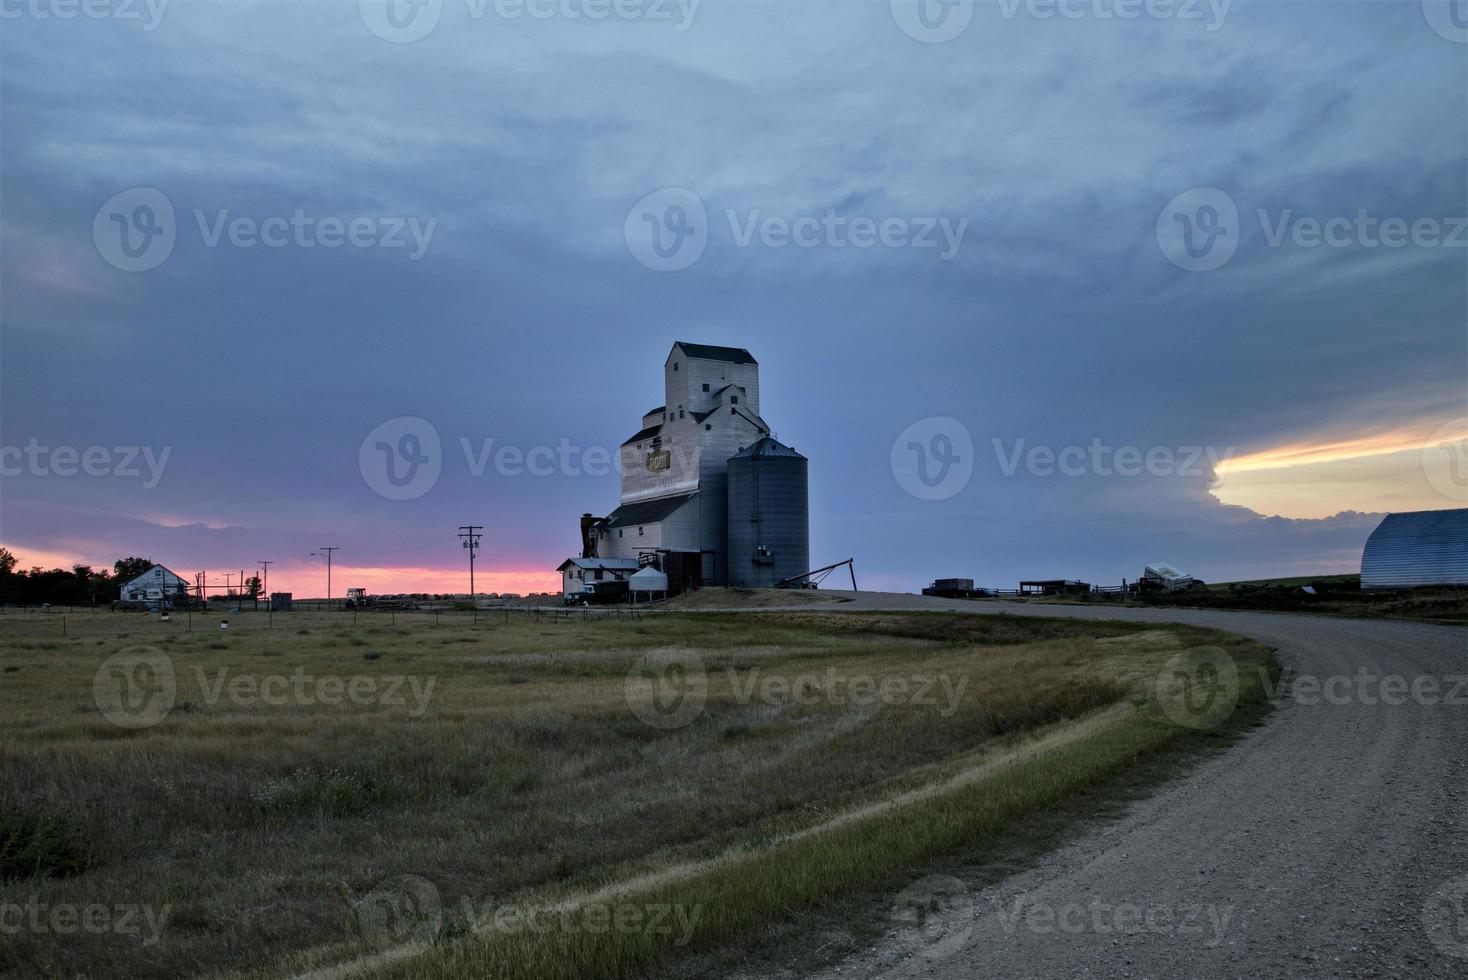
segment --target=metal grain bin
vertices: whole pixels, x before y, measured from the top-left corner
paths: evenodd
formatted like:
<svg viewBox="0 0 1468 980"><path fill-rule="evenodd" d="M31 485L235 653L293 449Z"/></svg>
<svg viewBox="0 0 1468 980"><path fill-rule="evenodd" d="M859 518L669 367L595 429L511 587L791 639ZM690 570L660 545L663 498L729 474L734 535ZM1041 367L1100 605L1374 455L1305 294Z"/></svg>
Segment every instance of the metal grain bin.
<svg viewBox="0 0 1468 980"><path fill-rule="evenodd" d="M728 463L728 543L729 585L739 587L769 587L809 571L808 462L800 453L767 436L731 457Z"/></svg>
<svg viewBox="0 0 1468 980"><path fill-rule="evenodd" d="M1371 534L1363 550L1361 569L1361 588L1366 589L1399 588L1433 585L1468 585L1468 509L1446 510L1388 514Z"/></svg>

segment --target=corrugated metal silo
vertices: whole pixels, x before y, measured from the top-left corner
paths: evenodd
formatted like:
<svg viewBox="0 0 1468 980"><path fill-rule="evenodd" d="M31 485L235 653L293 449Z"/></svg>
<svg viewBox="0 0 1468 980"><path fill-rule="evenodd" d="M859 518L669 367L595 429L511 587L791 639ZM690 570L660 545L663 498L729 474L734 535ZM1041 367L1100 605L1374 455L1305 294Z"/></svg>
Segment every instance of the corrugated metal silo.
<svg viewBox="0 0 1468 980"><path fill-rule="evenodd" d="M766 587L809 571L808 462L803 455L767 436L731 457L728 464L729 584L739 587Z"/></svg>
<svg viewBox="0 0 1468 980"><path fill-rule="evenodd" d="M1363 552L1361 568L1361 588L1404 588L1427 585L1468 585L1468 509L1389 514L1369 537Z"/></svg>

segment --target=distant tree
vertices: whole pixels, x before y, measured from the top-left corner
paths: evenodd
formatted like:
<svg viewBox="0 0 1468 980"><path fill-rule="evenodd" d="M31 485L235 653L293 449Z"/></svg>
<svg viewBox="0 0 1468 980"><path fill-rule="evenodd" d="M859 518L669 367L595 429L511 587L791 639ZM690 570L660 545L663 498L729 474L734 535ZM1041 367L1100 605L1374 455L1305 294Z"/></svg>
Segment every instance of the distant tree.
<svg viewBox="0 0 1468 980"><path fill-rule="evenodd" d="M13 573L18 563L18 558L10 551L4 547L0 547L0 576L7 576Z"/></svg>
<svg viewBox="0 0 1468 980"><path fill-rule="evenodd" d="M121 584L129 581L144 573L155 564L151 558L128 557L117 560L114 564L114 576Z"/></svg>
<svg viewBox="0 0 1468 980"><path fill-rule="evenodd" d="M246 581L246 593L249 598L258 598L261 594L262 586L260 576L253 576Z"/></svg>

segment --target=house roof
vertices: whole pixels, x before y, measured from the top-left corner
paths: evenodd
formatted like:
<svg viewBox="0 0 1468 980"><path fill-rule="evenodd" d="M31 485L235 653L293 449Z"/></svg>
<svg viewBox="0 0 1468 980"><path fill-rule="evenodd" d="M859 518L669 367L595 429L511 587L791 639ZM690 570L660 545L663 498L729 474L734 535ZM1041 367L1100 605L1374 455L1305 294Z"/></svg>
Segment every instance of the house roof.
<svg viewBox="0 0 1468 980"><path fill-rule="evenodd" d="M557 571L564 571L569 565L585 570L604 569L602 570L635 571L639 566L637 559L594 558L568 558L557 567Z"/></svg>
<svg viewBox="0 0 1468 980"><path fill-rule="evenodd" d="M123 583L124 587L148 579L161 578L171 584L180 583L187 585L187 581L161 564L154 564L141 574ZM155 575L155 570L161 571L162 575Z"/></svg>
<svg viewBox="0 0 1468 980"><path fill-rule="evenodd" d="M743 448L731 458L756 458L787 457L804 459L803 455L767 435L748 447Z"/></svg>
<svg viewBox="0 0 1468 980"><path fill-rule="evenodd" d="M640 502L621 505L606 518L605 526L611 528L658 523L666 519L697 495L696 491Z"/></svg>
<svg viewBox="0 0 1468 980"><path fill-rule="evenodd" d="M660 423L641 430L624 441L622 445L632 444L655 435L660 431L662 424Z"/></svg>
<svg viewBox="0 0 1468 980"><path fill-rule="evenodd" d="M746 349L711 345L697 344L679 341L675 343L675 347L682 348L686 355L693 358L724 361L740 364L757 364L756 359Z"/></svg>

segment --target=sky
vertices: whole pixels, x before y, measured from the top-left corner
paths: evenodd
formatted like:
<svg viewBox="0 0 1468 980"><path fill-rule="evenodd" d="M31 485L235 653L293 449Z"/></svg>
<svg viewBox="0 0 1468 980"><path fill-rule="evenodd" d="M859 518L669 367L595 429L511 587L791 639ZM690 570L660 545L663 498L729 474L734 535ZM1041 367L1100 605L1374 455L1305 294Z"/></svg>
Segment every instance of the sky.
<svg viewBox="0 0 1468 980"><path fill-rule="evenodd" d="M318 0L285 2L0 0L0 541L30 567L142 555L212 582L270 559L270 588L324 595L323 545L335 551L333 591L466 591L459 524L485 526L475 583L482 592L555 589L554 566L579 548L577 517L615 507L619 481L605 460L661 399L662 364L674 340L746 347L760 360L762 416L810 460L812 561L854 559L862 588L915 589L940 576L1011 589L1020 578L1078 578L1111 585L1163 560L1210 581L1357 571L1363 541L1386 511L1468 507L1468 16L1448 3L1068 0L764 2L760 0Z"/></svg>

